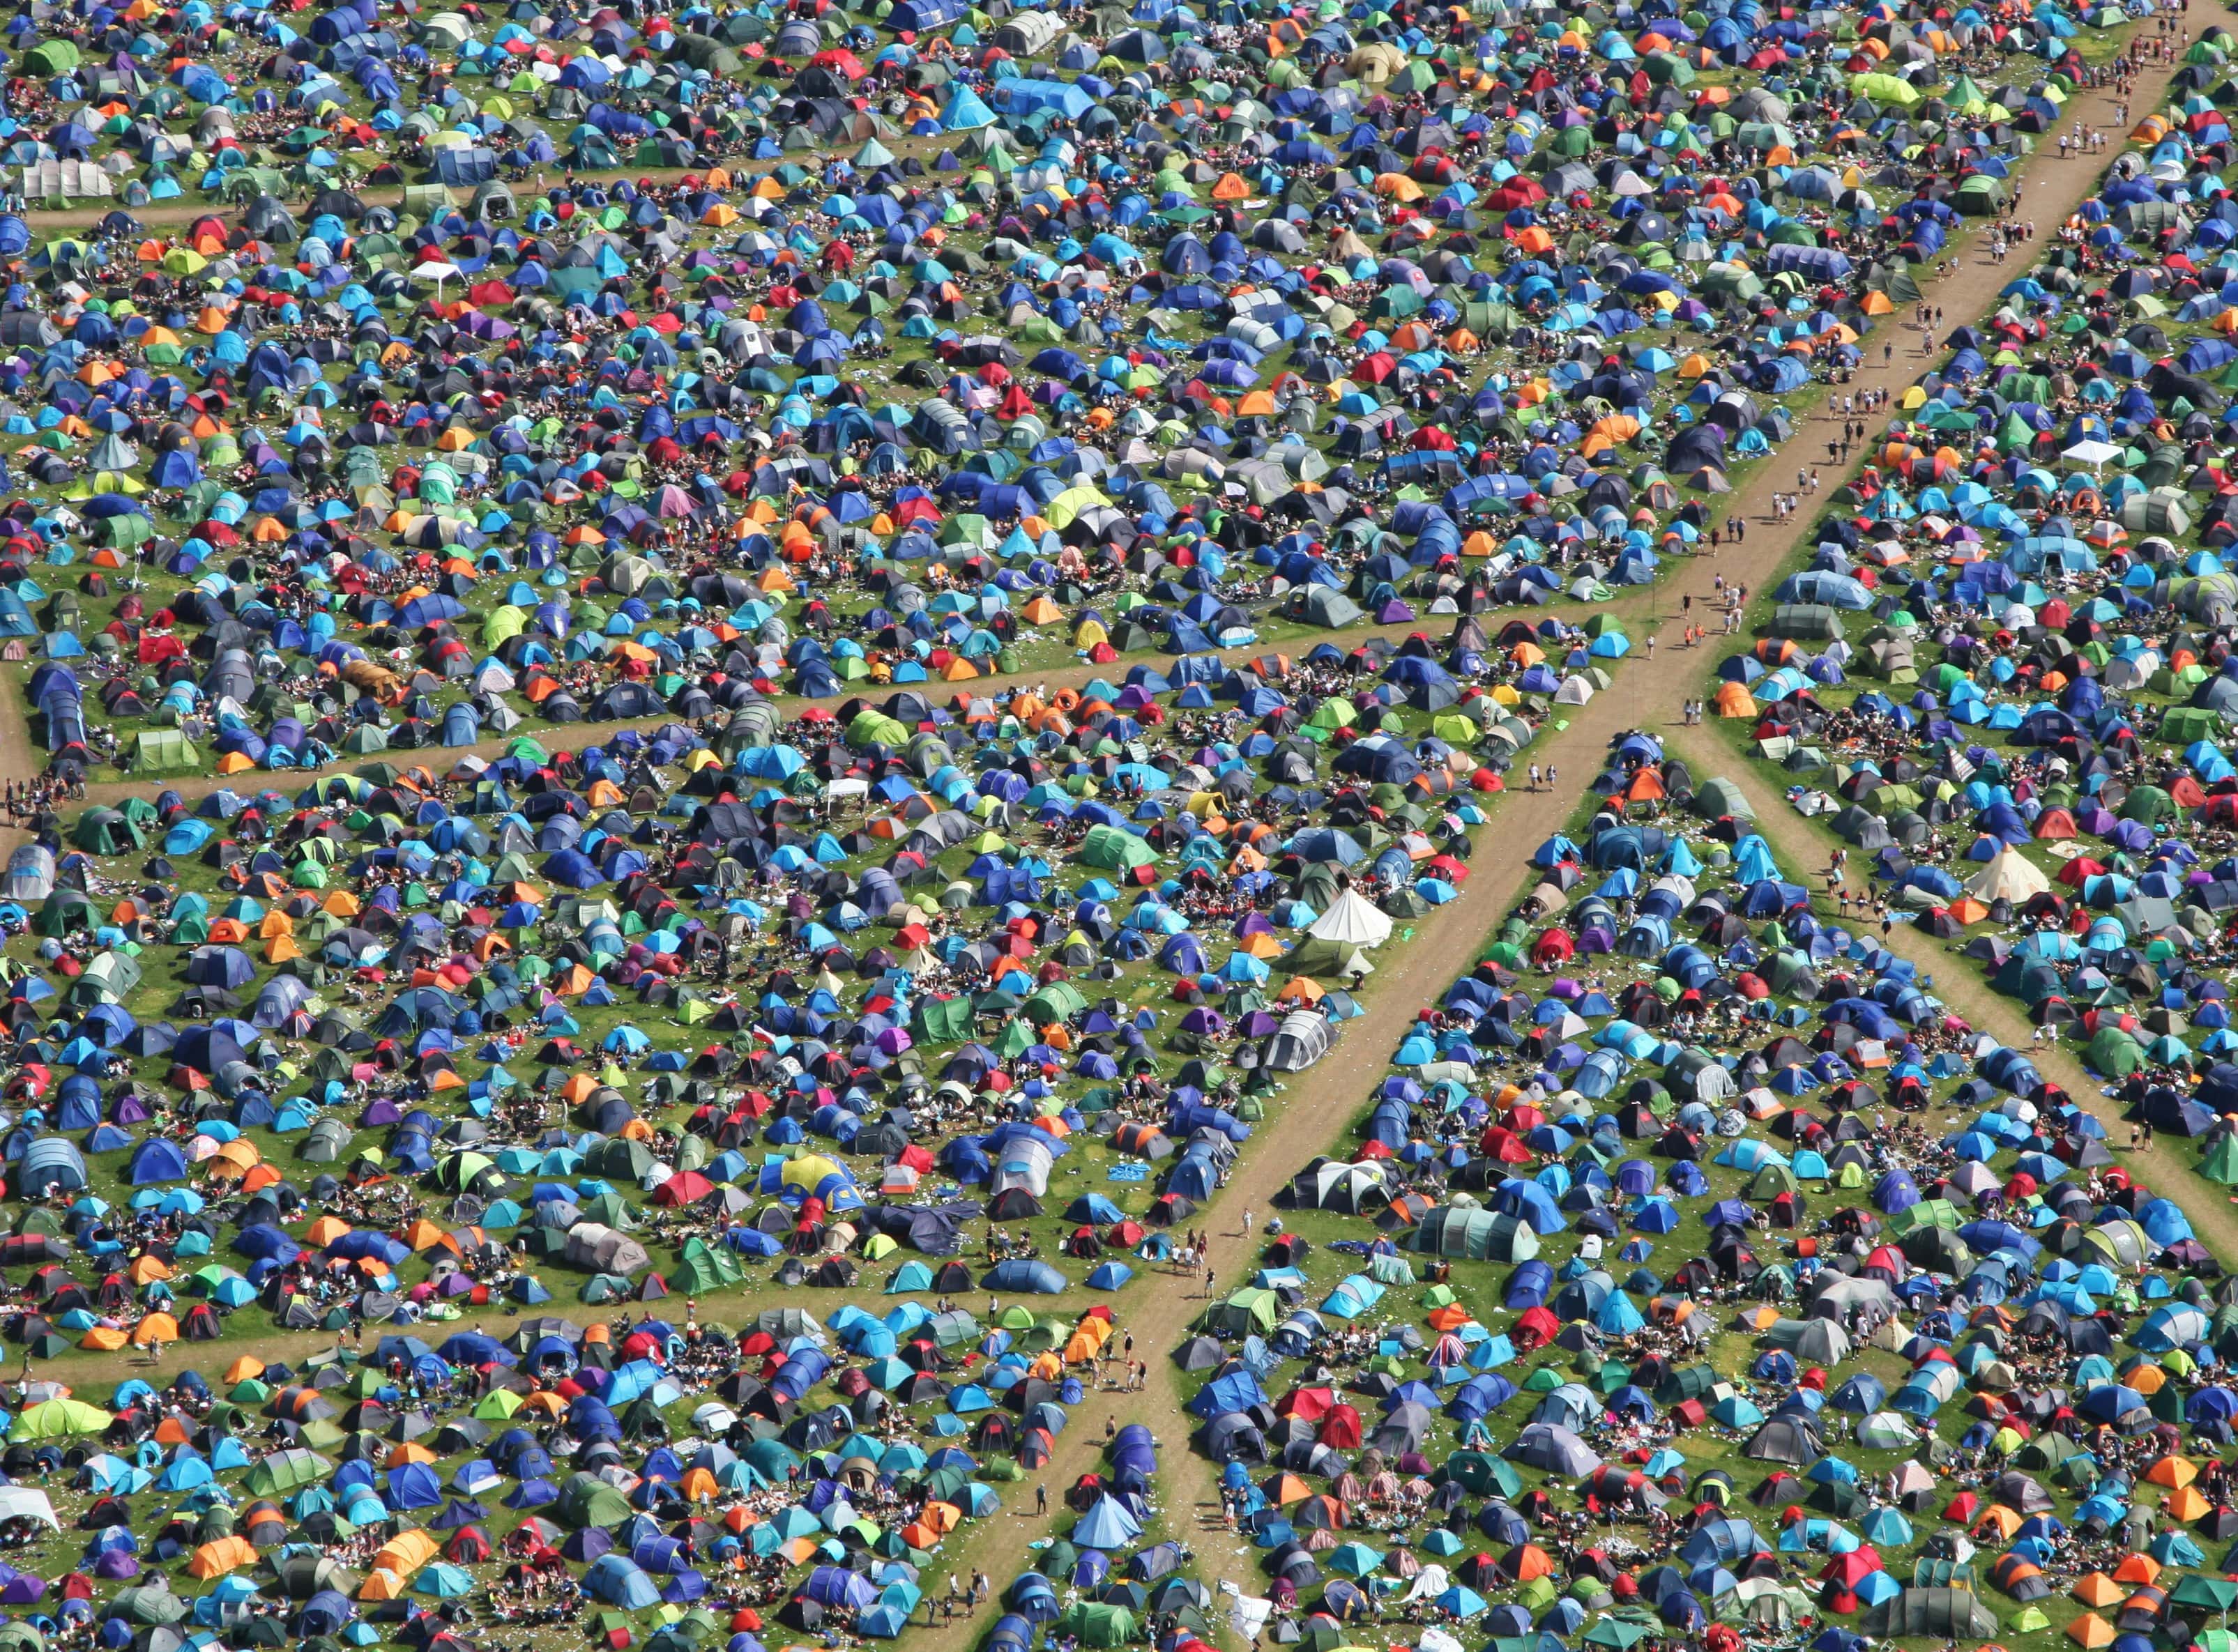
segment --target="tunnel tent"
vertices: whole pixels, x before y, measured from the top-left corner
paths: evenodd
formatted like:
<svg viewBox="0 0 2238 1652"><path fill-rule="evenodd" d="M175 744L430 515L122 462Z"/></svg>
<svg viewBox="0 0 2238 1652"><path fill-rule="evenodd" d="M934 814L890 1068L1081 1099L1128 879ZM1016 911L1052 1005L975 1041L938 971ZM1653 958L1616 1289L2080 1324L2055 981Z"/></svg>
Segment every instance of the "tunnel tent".
<svg viewBox="0 0 2238 1652"><path fill-rule="evenodd" d="M50 80L64 76L78 67L83 60L79 47L67 38L51 38L41 41L23 59L23 73L35 78Z"/></svg>
<svg viewBox="0 0 2238 1652"><path fill-rule="evenodd" d="M144 728L132 737L132 754L125 765L136 775L199 775L203 766L202 750L175 728Z"/></svg>
<svg viewBox="0 0 2238 1652"><path fill-rule="evenodd" d="M11 1179L26 1194L37 1194L45 1191L81 1192L88 1186L88 1173L83 1156L76 1144L63 1136L45 1136L31 1141L25 1149Z"/></svg>
<svg viewBox="0 0 2238 1652"><path fill-rule="evenodd" d="M1775 609L1769 631L1771 636L1800 640L1841 640L1846 633L1839 611L1824 604L1779 604Z"/></svg>
<svg viewBox="0 0 2238 1652"><path fill-rule="evenodd" d="M1983 1642L1996 1635L1999 1626L1996 1616L1970 1589L1906 1587L1869 1607L1862 1622L1863 1629L1878 1638L1917 1637Z"/></svg>
<svg viewBox="0 0 2238 1652"><path fill-rule="evenodd" d="M1425 1213L1407 1241L1407 1248L1443 1257L1513 1262L1526 1261L1539 1254L1538 1237L1527 1221L1521 1218L1479 1208L1440 1205Z"/></svg>
<svg viewBox="0 0 2238 1652"><path fill-rule="evenodd" d="M1268 1041L1265 1065L1275 1072L1297 1072L1315 1063L1327 1054L1334 1043L1334 1026L1327 1016L1315 1008L1301 1008L1286 1014Z"/></svg>

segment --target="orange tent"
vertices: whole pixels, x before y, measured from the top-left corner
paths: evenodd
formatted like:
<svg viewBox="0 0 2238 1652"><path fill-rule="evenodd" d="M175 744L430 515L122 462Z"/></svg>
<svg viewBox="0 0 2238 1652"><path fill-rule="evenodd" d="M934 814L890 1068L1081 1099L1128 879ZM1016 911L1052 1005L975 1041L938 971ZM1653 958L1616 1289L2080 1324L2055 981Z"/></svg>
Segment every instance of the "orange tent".
<svg viewBox="0 0 2238 1652"><path fill-rule="evenodd" d="M1502 1570L1512 1570L1518 1584L1553 1575L1554 1563L1545 1550L1535 1544L1525 1543L1508 1553Z"/></svg>
<svg viewBox="0 0 2238 1652"><path fill-rule="evenodd" d="M2069 1638L2090 1652L2110 1645L2116 1636L2111 1625L2094 1613L2085 1613L2067 1626L2066 1633Z"/></svg>
<svg viewBox="0 0 2238 1652"><path fill-rule="evenodd" d="M2163 1507L2171 1517L2188 1523L2200 1519L2213 1511L2213 1507L2196 1486L2186 1486L2174 1492L2165 1500Z"/></svg>
<svg viewBox="0 0 2238 1652"><path fill-rule="evenodd" d="M437 1556L440 1546L424 1530L414 1529L399 1534L376 1552L371 1563L375 1568L390 1571L403 1578L408 1578Z"/></svg>
<svg viewBox="0 0 2238 1652"><path fill-rule="evenodd" d="M131 1340L136 1346L146 1346L155 1342L175 1343L182 1338L177 1320L169 1312L149 1312L139 1323L131 1334Z"/></svg>
<svg viewBox="0 0 2238 1652"><path fill-rule="evenodd" d="M1993 1504L1983 1512L1971 1529L1977 1535L1993 1531L2003 1542L2010 1543L2022 1523L2022 1518L2016 1511L2003 1504Z"/></svg>
<svg viewBox="0 0 2238 1652"><path fill-rule="evenodd" d="M206 1580L222 1576L239 1568L254 1565L257 1559L256 1551L245 1537L235 1534L205 1543L194 1550L188 1566L189 1574L193 1577Z"/></svg>
<svg viewBox="0 0 2238 1652"><path fill-rule="evenodd" d="M2162 1457L2149 1466L2143 1477L2148 1483L2174 1489L2190 1485L2197 1477L2199 1470L2186 1458L2171 1454ZM2136 1386L2137 1379L2151 1375L2159 1378L2151 1389L2137 1388L2140 1393L2155 1392L2165 1379L2165 1371L2159 1366L2142 1365L2128 1375L2131 1386Z"/></svg>
<svg viewBox="0 0 2238 1652"><path fill-rule="evenodd" d="M222 1144L208 1162L210 1174L215 1178L229 1180L237 1178L261 1161L262 1155L255 1142L245 1137L240 1137Z"/></svg>

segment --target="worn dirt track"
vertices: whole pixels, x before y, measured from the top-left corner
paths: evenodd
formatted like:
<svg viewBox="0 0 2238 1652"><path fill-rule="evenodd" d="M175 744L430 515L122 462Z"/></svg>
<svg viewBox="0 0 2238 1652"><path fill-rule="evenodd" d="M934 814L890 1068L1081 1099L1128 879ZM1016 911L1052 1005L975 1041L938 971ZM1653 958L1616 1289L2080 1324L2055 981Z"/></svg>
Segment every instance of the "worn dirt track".
<svg viewBox="0 0 2238 1652"><path fill-rule="evenodd" d="M1611 741L1630 729L1676 725L1679 703L1699 693L1718 648L1682 648L1681 597L1706 611L1718 572L1754 591L1776 575L1813 517L1810 507L1778 525L1771 495L1792 485L1767 466L1729 506L1750 522L1746 542L1684 561L1627 616L1637 647L1618 670L1616 685L1549 730L1525 756L1571 777L1535 792L1516 789L1495 798L1461 897L1416 924L1416 939L1397 949L1362 995L1366 1014L1349 1024L1334 1052L1295 1080L1243 1148L1228 1186L1198 1214L1199 1225L1217 1236L1214 1261L1220 1281L1231 1287L1253 1260L1237 1232L1241 1210L1268 1211L1273 1193L1314 1153L1330 1148L1381 1076L1407 1024L1464 966L1522 890L1529 850L1568 823L1583 779L1598 773ZM1204 1304L1202 1281L1151 1271L1112 1301L1118 1322L1153 1370L1146 1394L1099 1396L1080 1407L1040 1481L1052 1489L1050 1518L1036 1518L1030 1495L1008 1497L1004 1511L927 1569L929 1593L944 1589L947 1576L984 1569L1000 1588L1026 1565L1025 1543L1069 1524L1061 1494L1079 1475L1101 1467L1103 1418L1147 1423L1161 1440L1165 1533L1200 1548L1198 1576L1215 1587L1225 1573L1254 1593L1261 1582L1232 1540L1218 1535L1216 1476L1191 1450L1169 1353ZM2061 162L2056 147L2030 159L2021 210L2047 238L2093 188L2112 155ZM1936 336L1994 311L2001 287L2027 267L2025 253L2001 270L1970 245L1950 274L1922 287L1946 313ZM1909 318L1890 317L1871 340L1871 358L1845 389L1907 389L1927 362ZM233 780L92 787L89 796L105 801L171 785L190 796L222 783L289 785L301 776L249 774ZM912 1632L927 1646L961 1648L975 1641L1000 1605L981 1616ZM60 1362L56 1375L90 1382L135 1371L124 1356ZM2130 102L2138 115L2156 107L2177 65L2163 63L2139 75ZM1791 451L1806 466L1836 423L1826 414L1798 431ZM2109 94L2078 94L2070 106L2077 117L2111 128L2114 100ZM393 755L391 762L455 761L459 749ZM1052 684L1110 671L1112 668L1031 674ZM220 1342L195 1359L222 1365L239 1349ZM1828 489L1845 476L1823 463L1817 466ZM579 742L626 725L585 726ZM2205 1219L2195 1217L2204 1240L2223 1249ZM1882 340L1896 344L1894 362L1879 360ZM1769 828L1782 813L1778 803L1760 809ZM2075 1085L2078 1100L2095 1096L2095 1087ZM1365 632L1330 633L1343 644Z"/></svg>
<svg viewBox="0 0 2238 1652"><path fill-rule="evenodd" d="M521 204L532 202L571 178L577 184L629 182L667 186L689 179L702 180L717 167L728 173L735 183L756 182L783 164L794 163L816 170L832 159L849 159L863 147L857 142L832 148L792 151L772 162L730 157L692 167L623 167L573 171L553 165L537 169L543 181L503 179ZM243 208L239 203L183 198L132 208L114 198L63 207L34 207L21 214L34 230L56 234L96 228L110 211L125 211L148 231L184 228L207 215L235 219ZM932 158L944 148L944 139L898 135L879 140L896 158ZM401 209L407 185L352 185L343 177L334 187L350 188L367 205ZM462 186L447 188L452 203L463 212L470 208L476 189ZM308 197L299 187L282 198L294 209Z"/></svg>
<svg viewBox="0 0 2238 1652"><path fill-rule="evenodd" d="M599 744L625 731L646 732L681 721L671 711L657 716L608 722L560 724L526 722L508 734L457 747L434 746L349 757L325 765L279 770L250 770L227 776L164 775L142 780L89 783L87 802L115 805L131 796L172 790L191 801L228 786L249 792L269 787L293 791L311 779L347 773L383 761L402 770L422 766L440 776L468 757L493 763L525 736L552 754ZM1134 664L1171 663L1169 655L1129 654L1109 666L1073 663L1052 670L907 684L851 684L850 691L877 701L907 688L924 694L930 701L944 705L959 691L988 696L1023 688L1079 688L1099 677L1117 684ZM1422 622L1326 632L1327 639L1353 647L1374 636L1398 641L1426 626ZM1270 654L1286 654L1312 644L1256 644L1217 651L1231 665ZM830 710L838 702L780 695L771 701L788 721L816 706ZM1581 610L1557 610L1567 618L1581 618Z"/></svg>

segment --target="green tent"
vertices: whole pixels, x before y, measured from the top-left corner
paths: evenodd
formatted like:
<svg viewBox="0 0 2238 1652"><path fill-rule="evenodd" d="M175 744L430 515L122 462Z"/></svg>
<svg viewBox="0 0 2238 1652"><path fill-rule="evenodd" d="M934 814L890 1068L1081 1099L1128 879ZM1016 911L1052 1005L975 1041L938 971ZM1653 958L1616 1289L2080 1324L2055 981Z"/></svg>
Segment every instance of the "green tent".
<svg viewBox="0 0 2238 1652"><path fill-rule="evenodd" d="M1156 856L1145 840L1119 827L1101 823L1091 828L1079 851L1079 859L1085 864L1123 873L1153 863Z"/></svg>
<svg viewBox="0 0 2238 1652"><path fill-rule="evenodd" d="M2140 784L2129 791L2118 811L2120 817L2149 825L2155 824L2174 812L2174 805L2169 793L2159 785Z"/></svg>
<svg viewBox="0 0 2238 1652"><path fill-rule="evenodd" d="M2144 1052L2135 1038L2126 1030L2115 1025L2102 1026L2090 1041L2087 1052L2087 1062L2096 1073L2118 1080L2131 1076L2144 1065Z"/></svg>
<svg viewBox="0 0 2238 1652"><path fill-rule="evenodd" d="M1072 1635L1084 1646L1101 1648L1117 1647L1136 1638L1137 1632L1136 1616L1127 1607L1114 1603L1079 1601L1067 1609L1057 1622L1059 1632Z"/></svg>
<svg viewBox="0 0 2238 1652"><path fill-rule="evenodd" d="M245 1489L254 1496L275 1497L321 1480L334 1473L334 1464L308 1450L292 1447L268 1454L251 1468L244 1482Z"/></svg>
<svg viewBox="0 0 2238 1652"><path fill-rule="evenodd" d="M1275 1329L1281 1309L1281 1299L1274 1290L1248 1287L1238 1291L1206 1310L1201 1319L1205 1328L1218 1333L1239 1335L1263 1334Z"/></svg>
<svg viewBox="0 0 2238 1652"><path fill-rule="evenodd" d="M47 1441L100 1433L114 1420L111 1414L82 1400L63 1397L29 1406L12 1421L7 1437L11 1442Z"/></svg>
<svg viewBox="0 0 2238 1652"><path fill-rule="evenodd" d="M964 995L944 998L921 997L912 1008L911 1030L917 1041L944 1044L958 1042L969 1037L975 1015L971 1000Z"/></svg>
<svg viewBox="0 0 2238 1652"><path fill-rule="evenodd" d="M1076 988L1068 981L1052 981L1037 989L1022 1006L1022 1013L1037 1027L1045 1027L1067 1020L1086 1009L1086 1000Z"/></svg>
<svg viewBox="0 0 2238 1652"><path fill-rule="evenodd" d="M1520 1218L1466 1206L1439 1206L1428 1211L1406 1242L1406 1248L1436 1255L1509 1262L1522 1262L1538 1255L1538 1237L1530 1225Z"/></svg>
<svg viewBox="0 0 2238 1652"><path fill-rule="evenodd" d="M709 1246L704 1239L695 1237L684 1246L679 1267L670 1281L672 1290L702 1295L718 1288L741 1283L745 1275L735 1256L725 1248Z"/></svg>
<svg viewBox="0 0 2238 1652"><path fill-rule="evenodd" d="M612 1528L627 1522L632 1512L626 1497L613 1486L586 1472L573 1475L562 1484L555 1507L560 1520L569 1526Z"/></svg>
<svg viewBox="0 0 2238 1652"><path fill-rule="evenodd" d="M1356 974L1372 973L1373 968L1363 949L1355 944L1337 940L1309 937L1301 942L1285 961L1285 967L1295 974L1325 976L1334 980L1349 980Z"/></svg>
<svg viewBox="0 0 2238 1652"><path fill-rule="evenodd" d="M76 889L58 889L43 902L34 918L34 928L40 935L58 938L81 929L89 931L98 927L100 920L89 897Z"/></svg>
<svg viewBox="0 0 2238 1652"><path fill-rule="evenodd" d="M116 856L144 848L145 837L137 824L119 810L99 806L84 811L72 834L73 846L97 856Z"/></svg>
<svg viewBox="0 0 2238 1652"><path fill-rule="evenodd" d="M908 743L910 732L901 723L876 710L866 709L857 715L846 730L846 743L860 748L874 743L882 744L897 750Z"/></svg>
<svg viewBox="0 0 2238 1652"><path fill-rule="evenodd" d="M2238 1136L2225 1133L2202 1159L2199 1166L2200 1173L2225 1186L2238 1186Z"/></svg>
<svg viewBox="0 0 2238 1652"><path fill-rule="evenodd" d="M2172 745L2187 746L2199 740L2216 741L2221 737L2224 725L2217 713L2206 708L2179 706L2171 708L2164 714L2159 737Z"/></svg>
<svg viewBox="0 0 2238 1652"><path fill-rule="evenodd" d="M188 1602L171 1591L166 1584L139 1585L120 1591L111 1601L107 1615L140 1624L162 1626L176 1623L186 1616L191 1609Z"/></svg>
<svg viewBox="0 0 2238 1652"><path fill-rule="evenodd" d="M40 79L52 79L64 76L79 65L82 58L78 47L69 40L52 39L43 42L23 58L24 73Z"/></svg>

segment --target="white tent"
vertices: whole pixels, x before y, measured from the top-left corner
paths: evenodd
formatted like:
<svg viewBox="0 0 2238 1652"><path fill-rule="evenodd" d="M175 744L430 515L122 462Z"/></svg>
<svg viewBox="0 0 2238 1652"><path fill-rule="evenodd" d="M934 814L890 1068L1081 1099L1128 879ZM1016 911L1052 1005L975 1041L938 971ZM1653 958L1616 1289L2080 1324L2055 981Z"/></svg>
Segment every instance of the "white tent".
<svg viewBox="0 0 2238 1652"><path fill-rule="evenodd" d="M2016 848L2009 845L2000 849L1966 885L1967 893L1987 903L2002 899L2017 904L2049 889L2049 878Z"/></svg>
<svg viewBox="0 0 2238 1652"><path fill-rule="evenodd" d="M30 1518L59 1531L59 1522L52 1510L46 1492L33 1488L9 1487L0 1489L0 1520Z"/></svg>
<svg viewBox="0 0 2238 1652"><path fill-rule="evenodd" d="M1311 925L1307 932L1311 938L1368 948L1379 946L1388 939L1394 928L1393 921L1354 889L1347 888L1334 901L1328 910Z"/></svg>

